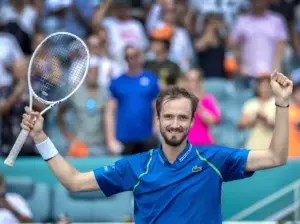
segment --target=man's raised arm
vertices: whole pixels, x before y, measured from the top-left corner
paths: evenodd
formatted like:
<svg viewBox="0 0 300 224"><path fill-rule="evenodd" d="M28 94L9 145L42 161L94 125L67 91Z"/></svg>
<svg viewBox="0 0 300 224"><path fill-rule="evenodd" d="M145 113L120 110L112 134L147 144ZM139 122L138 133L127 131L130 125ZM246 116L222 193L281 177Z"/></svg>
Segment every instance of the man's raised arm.
<svg viewBox="0 0 300 224"><path fill-rule="evenodd" d="M29 108L25 108L26 112L23 116L23 120L21 125L23 129L30 131L30 136L34 139L37 148L43 158L48 164L54 174L58 179L68 190L72 192L87 191L94 191L99 190L99 186L96 179L93 171L82 173L77 170L66 161L58 152L56 148L48 136L44 133L43 128L43 124L44 120L42 116L37 112L30 112ZM36 119L32 119L34 116Z"/></svg>
<svg viewBox="0 0 300 224"><path fill-rule="evenodd" d="M246 171L253 171L271 168L281 166L287 162L288 156L289 127L289 123L288 118L289 112L288 110L290 97L292 93L293 85L292 81L282 74L275 71L271 76L271 87L275 98L276 110L275 126L271 142L269 148L261 151L251 151L249 154L246 166Z"/></svg>

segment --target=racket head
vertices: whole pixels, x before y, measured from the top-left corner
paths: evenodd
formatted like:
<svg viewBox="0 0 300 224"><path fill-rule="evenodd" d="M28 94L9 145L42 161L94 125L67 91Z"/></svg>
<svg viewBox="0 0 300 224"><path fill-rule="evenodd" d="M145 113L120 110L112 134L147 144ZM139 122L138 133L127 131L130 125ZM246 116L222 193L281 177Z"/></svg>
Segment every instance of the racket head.
<svg viewBox="0 0 300 224"><path fill-rule="evenodd" d="M74 34L67 32L56 32L51 34L41 41L31 56L28 68L28 83L30 95L34 97L37 100L47 105L53 105L64 101L74 94L84 81L88 72L90 57L88 48L83 40ZM52 66L50 70L54 68L58 70L60 78L55 76L54 72L43 72L41 61L48 63L48 65ZM48 87L52 87L55 93L64 92L64 93L57 96L50 98L48 96L52 93L48 93L45 91ZM79 54L77 59L71 59L70 55L73 51L77 51ZM34 87L33 78L38 80L34 83L39 83L40 87ZM48 78L51 79L57 79L56 87L53 82L49 82ZM77 62L77 66L73 64ZM36 71L40 69L40 73ZM65 91L59 91L61 90L67 90Z"/></svg>

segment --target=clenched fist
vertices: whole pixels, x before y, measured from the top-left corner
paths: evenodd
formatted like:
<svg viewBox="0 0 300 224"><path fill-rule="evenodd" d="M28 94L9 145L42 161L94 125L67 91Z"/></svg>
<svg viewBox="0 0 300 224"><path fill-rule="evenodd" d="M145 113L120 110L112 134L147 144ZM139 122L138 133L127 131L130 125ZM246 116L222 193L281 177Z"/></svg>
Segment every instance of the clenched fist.
<svg viewBox="0 0 300 224"><path fill-rule="evenodd" d="M272 91L274 95L276 103L282 106L286 106L289 104L289 100L292 94L293 88L293 82L283 74L276 71L271 74L271 79L270 83L271 85Z"/></svg>
<svg viewBox="0 0 300 224"><path fill-rule="evenodd" d="M29 131L30 136L33 137L34 141L37 143L42 142L46 137L46 136L43 130L43 125L44 121L43 117L38 113L40 112L30 111L29 107L26 107L25 110L26 113L23 114L23 119L21 125L22 128L28 131Z"/></svg>

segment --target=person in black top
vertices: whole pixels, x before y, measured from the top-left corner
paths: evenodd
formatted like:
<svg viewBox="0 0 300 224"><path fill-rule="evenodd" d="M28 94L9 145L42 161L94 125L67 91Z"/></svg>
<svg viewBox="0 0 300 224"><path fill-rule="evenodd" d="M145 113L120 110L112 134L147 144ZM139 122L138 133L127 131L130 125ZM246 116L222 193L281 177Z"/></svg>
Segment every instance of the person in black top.
<svg viewBox="0 0 300 224"><path fill-rule="evenodd" d="M214 77L220 77L224 78L226 76L224 67L224 63L226 48L226 31L224 23L222 19L218 14L210 13L206 15L204 20L203 29L202 33L197 37L195 38L194 45L195 50L196 54L196 62L201 69L205 78Z"/></svg>

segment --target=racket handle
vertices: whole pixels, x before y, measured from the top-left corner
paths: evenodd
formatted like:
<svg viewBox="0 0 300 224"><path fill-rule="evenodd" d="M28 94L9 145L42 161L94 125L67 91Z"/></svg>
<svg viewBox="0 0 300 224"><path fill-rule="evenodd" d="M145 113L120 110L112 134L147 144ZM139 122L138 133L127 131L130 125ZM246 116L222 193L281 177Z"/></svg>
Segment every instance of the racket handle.
<svg viewBox="0 0 300 224"><path fill-rule="evenodd" d="M21 149L29 134L30 133L26 130L22 129L22 130L19 135L12 148L8 156L4 162L4 164L8 166L13 167L13 166L18 155Z"/></svg>

